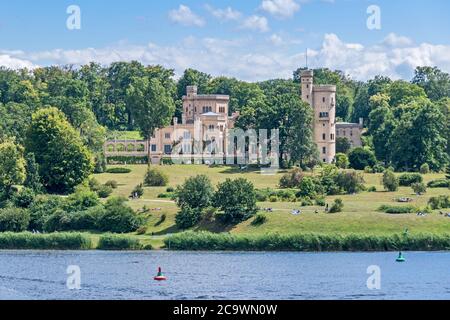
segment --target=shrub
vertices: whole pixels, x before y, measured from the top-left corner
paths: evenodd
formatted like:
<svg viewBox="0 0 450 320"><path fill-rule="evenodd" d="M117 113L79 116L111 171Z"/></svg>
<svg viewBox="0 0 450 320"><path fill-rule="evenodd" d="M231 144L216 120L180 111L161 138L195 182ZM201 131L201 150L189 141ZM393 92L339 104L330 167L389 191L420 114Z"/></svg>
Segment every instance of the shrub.
<svg viewBox="0 0 450 320"><path fill-rule="evenodd" d="M106 186L108 186L112 188L112 189L116 189L118 186L118 185L117 181L113 180L110 180L106 182L105 185Z"/></svg>
<svg viewBox="0 0 450 320"><path fill-rule="evenodd" d="M160 218L156 224L155 222L155 226L158 226L165 222L165 221L167 217L167 216L164 212L160 217Z"/></svg>
<svg viewBox="0 0 450 320"><path fill-rule="evenodd" d="M99 181L96 178L92 177L93 178L89 179L88 183L90 190L95 192L99 189L101 185Z"/></svg>
<svg viewBox="0 0 450 320"><path fill-rule="evenodd" d="M175 190L175 188L171 187L167 187L166 190L167 193L173 193Z"/></svg>
<svg viewBox="0 0 450 320"><path fill-rule="evenodd" d="M438 179L428 182L427 187L432 188L449 188L450 186L450 181L449 179L441 178L443 179Z"/></svg>
<svg viewBox="0 0 450 320"><path fill-rule="evenodd" d="M433 210L440 209L450 208L450 197L447 195L440 195L437 197L431 197L428 202L428 204Z"/></svg>
<svg viewBox="0 0 450 320"><path fill-rule="evenodd" d="M32 189L24 187L13 195L12 200L15 206L21 208L28 208L33 202L35 198L35 193Z"/></svg>
<svg viewBox="0 0 450 320"><path fill-rule="evenodd" d="M193 227L195 225L200 221L201 217L201 209L199 208L193 208L187 206L183 207L182 207L180 212L176 215L175 221L178 228L183 230L186 229Z"/></svg>
<svg viewBox="0 0 450 320"><path fill-rule="evenodd" d="M273 191L269 188L265 188L267 189L256 189L255 192L256 196L256 200L259 202L266 202Z"/></svg>
<svg viewBox="0 0 450 320"><path fill-rule="evenodd" d="M131 172L132 170L128 168L122 167L115 167L111 168L109 168L105 171L108 173L113 174L126 174Z"/></svg>
<svg viewBox="0 0 450 320"><path fill-rule="evenodd" d="M142 249L142 246L137 238L129 236L119 235L107 234L101 236L98 244L97 249L102 250L138 250Z"/></svg>
<svg viewBox="0 0 450 320"><path fill-rule="evenodd" d="M102 185L97 191L98 196L103 199L106 198L107 198L112 194L113 190L114 189L110 186L106 185Z"/></svg>
<svg viewBox="0 0 450 320"><path fill-rule="evenodd" d="M253 184L244 178L239 178L235 180L227 179L223 182L218 184L218 189L214 198L215 207L219 208L223 211L224 215L220 216L222 222L227 223L234 223L246 220L255 214L257 210L256 203L256 195Z"/></svg>
<svg viewBox="0 0 450 320"><path fill-rule="evenodd" d="M372 171L374 173L382 173L386 170L384 166L380 164L375 164L377 165L373 166Z"/></svg>
<svg viewBox="0 0 450 320"><path fill-rule="evenodd" d="M301 201L301 206L305 207L308 206L313 206L314 204L314 203L310 198L306 197L304 198L302 198Z"/></svg>
<svg viewBox="0 0 450 320"><path fill-rule="evenodd" d="M273 202L272 203L278 202L278 197L275 195L271 195L269 198L269 202Z"/></svg>
<svg viewBox="0 0 450 320"><path fill-rule="evenodd" d="M292 190L287 189L285 190L279 190L276 194L277 197L283 201L291 202L295 200L296 199L296 195L294 191Z"/></svg>
<svg viewBox="0 0 450 320"><path fill-rule="evenodd" d="M30 220L30 215L28 211L24 209L18 208L7 208L3 209L0 209L0 232L12 231L13 232L19 232L27 230Z"/></svg>
<svg viewBox="0 0 450 320"><path fill-rule="evenodd" d="M185 182L180 186L178 186L175 192L175 196L177 204L180 208L187 207L198 209L202 209L208 207L212 203L212 199L214 195L214 190L210 180L206 175L196 175L198 176L191 177L185 180Z"/></svg>
<svg viewBox="0 0 450 320"><path fill-rule="evenodd" d="M385 189L386 190L392 192L397 191L399 186L399 180L393 172L389 170L386 170L383 175L382 180L383 185Z"/></svg>
<svg viewBox="0 0 450 320"><path fill-rule="evenodd" d="M381 205L378 210L386 213L393 214L401 214L412 213L418 210L417 209L416 207L411 205L403 206Z"/></svg>
<svg viewBox="0 0 450 320"><path fill-rule="evenodd" d="M426 163L421 165L419 170L421 174L428 174L430 172L430 168L428 164Z"/></svg>
<svg viewBox="0 0 450 320"><path fill-rule="evenodd" d="M99 205L100 201L96 192L91 191L86 188L79 188L73 194L69 195L63 208L65 211L69 212L82 211L88 208L94 207Z"/></svg>
<svg viewBox="0 0 450 320"><path fill-rule="evenodd" d="M423 183L413 183L411 186L411 187L416 194L420 195L426 192L426 185Z"/></svg>
<svg viewBox="0 0 450 320"><path fill-rule="evenodd" d="M343 191L349 194L358 192L362 190L364 190L364 181L363 176L359 173L355 171L342 171L337 174L337 175L335 179L336 185Z"/></svg>
<svg viewBox="0 0 450 320"><path fill-rule="evenodd" d="M263 224L267 222L267 216L263 214L257 214L254 218L252 222L251 221L251 225L256 226L262 225Z"/></svg>
<svg viewBox="0 0 450 320"><path fill-rule="evenodd" d="M100 216L104 214L104 208L101 204L100 206L90 208L86 210L79 212L75 212L70 215L70 230L97 230L97 222Z"/></svg>
<svg viewBox="0 0 450 320"><path fill-rule="evenodd" d="M366 190L369 192L376 192L377 190L375 186L371 186Z"/></svg>
<svg viewBox="0 0 450 320"><path fill-rule="evenodd" d="M329 211L331 213L335 213L342 212L344 205L342 199L338 198L339 199L335 199L334 202Z"/></svg>
<svg viewBox="0 0 450 320"><path fill-rule="evenodd" d="M108 164L147 164L148 162L148 156L108 156L107 161Z"/></svg>
<svg viewBox="0 0 450 320"><path fill-rule="evenodd" d="M142 183L138 185L132 190L131 195L132 198L141 198L144 194L144 188Z"/></svg>
<svg viewBox="0 0 450 320"><path fill-rule="evenodd" d="M44 231L44 226L46 221L48 217L52 215L55 211L64 207L65 203L64 199L58 196L38 196L29 208L30 215L30 219L29 230L33 230Z"/></svg>
<svg viewBox="0 0 450 320"><path fill-rule="evenodd" d="M67 231L71 230L72 226L72 222L71 217L66 211L59 209L57 209L50 215L48 217L45 221L44 226L44 231L49 233L59 231Z"/></svg>
<svg viewBox="0 0 450 320"><path fill-rule="evenodd" d="M143 223L142 219L135 215L134 211L125 203L127 199L121 198L110 198L106 203L104 212L99 216L97 224L99 230L102 231L117 233L126 233L136 231Z"/></svg>
<svg viewBox="0 0 450 320"><path fill-rule="evenodd" d="M318 206L322 206L322 207L326 206L326 201L325 197L321 196L322 197L317 197L315 200L315 204Z"/></svg>
<svg viewBox="0 0 450 320"><path fill-rule="evenodd" d="M144 178L144 184L147 186L153 187L157 187L166 186L169 180L167 175L162 172L159 170L153 167L149 167Z"/></svg>
<svg viewBox="0 0 450 320"><path fill-rule="evenodd" d="M283 175L280 180L279 184L281 188L295 188L299 186L301 181L302 180L304 175L301 169L299 168L294 168L289 172Z"/></svg>
<svg viewBox="0 0 450 320"><path fill-rule="evenodd" d="M349 157L350 167L357 170L362 170L366 167L368 166L373 167L376 163L376 158L373 152L364 148L360 147L359 147L352 149L349 154Z"/></svg>
<svg viewBox="0 0 450 320"><path fill-rule="evenodd" d="M308 177L308 176L302 179L299 186L300 190L297 194L298 197L307 197L314 198L318 192L318 188L316 187L321 183L312 177Z"/></svg>
<svg viewBox="0 0 450 320"><path fill-rule="evenodd" d="M336 166L339 168L343 169L347 169L350 163L347 155L343 153L337 153L336 156Z"/></svg>
<svg viewBox="0 0 450 320"><path fill-rule="evenodd" d="M420 174L416 173L404 173L399 176L399 182L400 186L410 186L414 183L421 183L423 180L422 176Z"/></svg>
<svg viewBox="0 0 450 320"><path fill-rule="evenodd" d="M364 169L364 173L374 173L373 168L370 166L366 166Z"/></svg>

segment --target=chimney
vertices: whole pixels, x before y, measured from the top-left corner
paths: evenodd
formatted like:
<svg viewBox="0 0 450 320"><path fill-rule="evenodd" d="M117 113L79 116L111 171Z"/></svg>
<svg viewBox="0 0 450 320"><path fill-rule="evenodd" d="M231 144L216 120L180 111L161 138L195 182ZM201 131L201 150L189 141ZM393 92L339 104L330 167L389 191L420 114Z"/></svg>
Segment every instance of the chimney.
<svg viewBox="0 0 450 320"><path fill-rule="evenodd" d="M197 86L193 85L194 86L187 86L186 88L187 96L189 97L197 95L198 90Z"/></svg>
<svg viewBox="0 0 450 320"><path fill-rule="evenodd" d="M364 126L364 119L363 118L359 118L359 124L362 129Z"/></svg>

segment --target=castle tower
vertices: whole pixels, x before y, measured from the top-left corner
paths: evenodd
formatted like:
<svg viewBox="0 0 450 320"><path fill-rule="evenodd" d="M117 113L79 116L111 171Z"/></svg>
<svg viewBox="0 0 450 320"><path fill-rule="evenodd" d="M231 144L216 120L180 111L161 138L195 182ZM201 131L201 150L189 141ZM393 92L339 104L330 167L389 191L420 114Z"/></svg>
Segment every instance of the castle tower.
<svg viewBox="0 0 450 320"><path fill-rule="evenodd" d="M325 163L331 163L334 161L336 153L336 98L336 86L332 85L314 85L313 80L313 70L305 70L301 72L302 100L308 103L314 109L314 140L318 147L320 160Z"/></svg>

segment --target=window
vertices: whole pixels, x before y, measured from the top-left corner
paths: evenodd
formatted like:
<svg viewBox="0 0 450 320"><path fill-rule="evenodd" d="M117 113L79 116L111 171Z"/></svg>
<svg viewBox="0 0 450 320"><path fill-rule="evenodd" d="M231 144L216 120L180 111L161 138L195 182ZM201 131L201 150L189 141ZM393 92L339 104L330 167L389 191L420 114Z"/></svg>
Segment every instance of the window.
<svg viewBox="0 0 450 320"><path fill-rule="evenodd" d="M326 161L325 157L323 160L324 164Z"/></svg>
<svg viewBox="0 0 450 320"><path fill-rule="evenodd" d="M326 98L324 96L322 100L323 100L323 104L324 103L326 102Z"/></svg>
<svg viewBox="0 0 450 320"><path fill-rule="evenodd" d="M325 154L326 154L326 147L323 147L322 149L322 153Z"/></svg>
<svg viewBox="0 0 450 320"><path fill-rule="evenodd" d="M157 145L156 144L152 144L151 147L151 152L156 152L157 150Z"/></svg>
<svg viewBox="0 0 450 320"><path fill-rule="evenodd" d="M335 136L334 134L331 134L330 137L331 140L334 140Z"/></svg>
<svg viewBox="0 0 450 320"><path fill-rule="evenodd" d="M308 83L306 87L309 89L309 85Z"/></svg>
<svg viewBox="0 0 450 320"><path fill-rule="evenodd" d="M209 125L208 129L211 131L213 131L215 128L215 126L213 125Z"/></svg>
<svg viewBox="0 0 450 320"><path fill-rule="evenodd" d="M309 99L309 95L307 95L307 99Z"/></svg>
<svg viewBox="0 0 450 320"><path fill-rule="evenodd" d="M183 135L183 139L191 139L191 133L189 132L184 132Z"/></svg>
<svg viewBox="0 0 450 320"><path fill-rule="evenodd" d="M353 136L353 131L350 131L350 136Z"/></svg>
<svg viewBox="0 0 450 320"><path fill-rule="evenodd" d="M166 155L171 154L172 150L172 146L170 145L164 145L164 152Z"/></svg>
<svg viewBox="0 0 450 320"><path fill-rule="evenodd" d="M165 133L165 139L170 139L171 138L171 134L169 133Z"/></svg>
<svg viewBox="0 0 450 320"><path fill-rule="evenodd" d="M322 135L324 141L325 139L326 141L326 134L325 133Z"/></svg>
<svg viewBox="0 0 450 320"><path fill-rule="evenodd" d="M225 113L225 107L219 107L219 112L221 113Z"/></svg>
<svg viewBox="0 0 450 320"><path fill-rule="evenodd" d="M329 117L329 113L327 112L320 112L319 115L320 118L328 118Z"/></svg>
<svg viewBox="0 0 450 320"><path fill-rule="evenodd" d="M343 130L343 136L346 136L346 132L347 131Z"/></svg>

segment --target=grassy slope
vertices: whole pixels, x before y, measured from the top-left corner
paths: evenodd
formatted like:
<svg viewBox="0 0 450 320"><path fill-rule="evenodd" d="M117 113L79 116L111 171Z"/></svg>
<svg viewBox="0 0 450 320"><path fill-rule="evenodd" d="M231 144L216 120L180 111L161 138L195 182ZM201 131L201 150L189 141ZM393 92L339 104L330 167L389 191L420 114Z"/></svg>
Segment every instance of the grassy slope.
<svg viewBox="0 0 450 320"><path fill-rule="evenodd" d="M202 230L227 231L238 233L254 234L272 232L290 233L301 232L337 232L342 233L361 232L371 234L384 234L400 232L407 227L413 232L450 232L450 219L444 217L435 212L425 217L419 217L414 214L398 215L393 215L377 212L377 208L382 204L398 204L392 200L397 197L404 196L414 198L413 205L425 206L430 197L442 194L450 194L449 189L429 189L424 196L415 196L409 187L401 187L398 192L384 192L380 182L382 174L364 174L366 186L376 186L378 192L371 193L365 192L355 195L338 196L343 199L345 205L344 212L332 215L323 213L323 208L311 207L300 208L298 204L282 202L272 203L259 203L260 208L269 207L274 209L274 213L267 213L268 221L264 225L256 227L251 225L251 220L240 224L229 230L213 223L207 223L197 228ZM257 171L242 172L228 167L186 166L163 166L159 168L169 175L169 186L175 186L183 182L187 177L198 174L207 174L214 184L229 178L245 177L254 183L257 188L271 187L276 189L281 173L270 176L262 175ZM147 234L153 234L159 236L177 232L174 221L177 208L174 203L167 199L157 199L158 194L164 192L166 187L160 188L146 188L143 199L130 201L130 205L135 209L139 209L145 206L151 209L161 208L161 210L151 210ZM146 170L146 165L127 166L133 170L130 174L104 174L96 175L97 179L103 183L109 180L117 180L120 186L115 191L116 195L128 196L135 185L141 182ZM158 246L163 242L160 237L150 238L146 236L141 236L144 241ZM443 177L443 174L429 174L424 177L424 182ZM293 216L290 211L294 208L299 208L304 212L299 216ZM166 221L159 223L162 213L166 214ZM331 202L336 197L327 197L327 202ZM318 214L314 213L316 209L320 210Z"/></svg>

